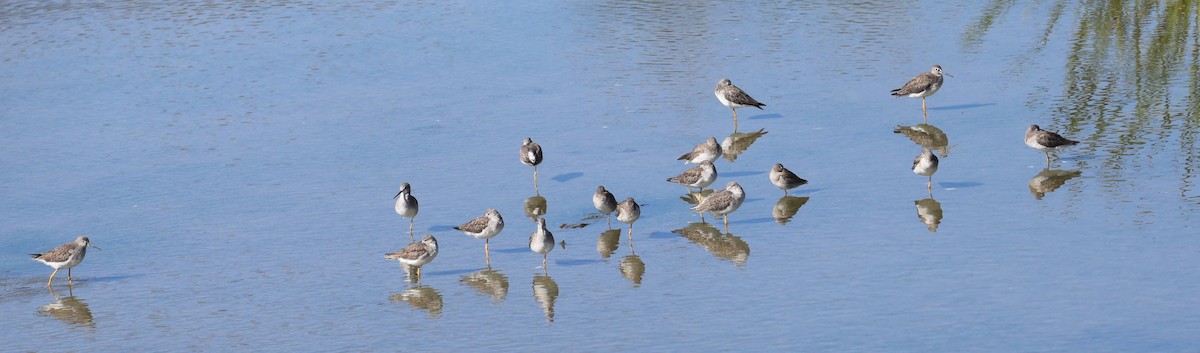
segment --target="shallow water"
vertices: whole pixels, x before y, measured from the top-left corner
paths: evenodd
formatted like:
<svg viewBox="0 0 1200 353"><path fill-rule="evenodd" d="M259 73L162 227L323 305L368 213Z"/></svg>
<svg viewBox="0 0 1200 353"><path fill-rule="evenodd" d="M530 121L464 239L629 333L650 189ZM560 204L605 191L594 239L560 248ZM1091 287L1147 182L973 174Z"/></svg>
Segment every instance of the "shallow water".
<svg viewBox="0 0 1200 353"><path fill-rule="evenodd" d="M21 2L0 4L0 117L3 202L0 209L0 338L11 351L225 350L476 351L490 350L1123 351L1188 351L1200 345L1196 221L1200 203L1197 175L1197 8L1189 2L1139 2L1115 9L1104 4L991 2L965 5L884 2L706 3L242 2ZM689 212L686 189L663 181L687 168L674 159L711 135L734 152L717 161L718 187L737 180L749 196L728 222ZM441 251L415 284L382 255L408 244L407 223L393 212L391 197L405 181L421 203L415 229L438 236ZM50 269L25 257L86 234L99 246L74 272L75 286L43 287ZM886 94L936 62L954 76L929 100L928 124L922 124L919 100ZM631 238L622 223L595 216L589 199L597 184L643 205ZM491 243L490 269L484 263L482 242L450 229L496 207L508 224ZM1081 141L1045 166L1044 155L1023 145L1022 133L1032 123ZM908 168L922 147L897 130L899 125L925 132L942 158L931 188ZM723 76L768 106L739 111L738 129L711 92ZM551 251L547 270L526 246L534 225L527 214L543 215L564 246ZM785 197L766 177L777 162L810 181ZM518 162L517 149L530 136L546 150L535 190L533 169Z"/></svg>

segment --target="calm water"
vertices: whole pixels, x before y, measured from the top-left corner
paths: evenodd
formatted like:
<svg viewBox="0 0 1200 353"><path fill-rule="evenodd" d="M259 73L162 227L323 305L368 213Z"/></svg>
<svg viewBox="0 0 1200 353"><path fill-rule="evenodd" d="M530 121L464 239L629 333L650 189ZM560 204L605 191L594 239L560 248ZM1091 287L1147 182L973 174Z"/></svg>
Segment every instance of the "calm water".
<svg viewBox="0 0 1200 353"><path fill-rule="evenodd" d="M1076 2L937 4L918 2L675 3L671 2L202 2L78 1L0 3L0 191L0 339L9 351L231 350L446 351L676 350L683 351L1194 351L1200 347L1200 240L1197 236L1200 110L1200 23L1195 2L1135 1L1122 7ZM686 169L675 158L712 135L736 152L718 161L718 187L737 180L749 195L724 232L721 222L689 212L685 188L663 181ZM382 254L407 244L407 222L393 213L391 196L407 181L421 204L416 230L438 236L442 251L416 284ZM27 258L84 233L102 248L75 269L76 286L43 287L50 269ZM643 204L632 238L594 216L589 196L600 185ZM886 94L936 62L953 75L929 102L929 125L921 125L920 101ZM485 267L482 242L450 229L483 213L497 207L508 225L491 243L491 269ZM908 168L923 148L893 129L917 126L943 157L931 191ZM539 203L562 246L552 252L545 272L526 242L534 227L525 208ZM1021 135L1031 123L1081 141L1045 167L1043 154L1024 146ZM741 110L738 131L711 91L724 76L767 105L766 110ZM766 180L773 163L782 163L810 182L786 197ZM517 148L527 135L546 149L535 193L531 168L518 163Z"/></svg>

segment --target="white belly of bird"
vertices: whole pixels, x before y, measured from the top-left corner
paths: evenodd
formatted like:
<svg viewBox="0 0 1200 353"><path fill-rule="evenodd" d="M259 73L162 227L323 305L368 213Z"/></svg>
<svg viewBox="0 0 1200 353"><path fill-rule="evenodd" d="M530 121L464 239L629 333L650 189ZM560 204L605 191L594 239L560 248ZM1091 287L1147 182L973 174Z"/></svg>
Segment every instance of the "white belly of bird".
<svg viewBox="0 0 1200 353"><path fill-rule="evenodd" d="M936 93L940 88L941 84L934 83L929 86L926 90L908 95L908 97L919 98L924 98L932 95Z"/></svg>
<svg viewBox="0 0 1200 353"><path fill-rule="evenodd" d="M502 226L494 226L490 225L479 233L475 233L469 234L473 237L479 239L489 239L494 237L498 235L502 229Z"/></svg>
<svg viewBox="0 0 1200 353"><path fill-rule="evenodd" d="M550 242L544 242L536 241L530 244L531 250L537 253L542 254L546 254L550 252L550 251L554 249L554 244Z"/></svg>
<svg viewBox="0 0 1200 353"><path fill-rule="evenodd" d="M395 209L396 213L406 218L411 218L415 217L417 211L414 209L408 208L404 202L402 198L395 203Z"/></svg>
<svg viewBox="0 0 1200 353"><path fill-rule="evenodd" d="M1025 138L1025 144L1030 147L1035 149L1041 152L1052 152L1057 150L1058 148L1049 147L1039 144L1036 140L1036 138Z"/></svg>
<svg viewBox="0 0 1200 353"><path fill-rule="evenodd" d="M746 106L747 105L738 104L730 101L725 98L724 95L718 92L714 94L723 105L732 109L736 109L741 108Z"/></svg>
<svg viewBox="0 0 1200 353"><path fill-rule="evenodd" d="M933 164L931 160L923 159L913 168L913 172L921 176L930 176L934 174L937 170L937 166Z"/></svg>
<svg viewBox="0 0 1200 353"><path fill-rule="evenodd" d="M34 259L47 265L57 270L60 269L69 269L74 267L82 262L82 257L78 256L73 256L66 261L60 262L49 262L43 259Z"/></svg>
<svg viewBox="0 0 1200 353"><path fill-rule="evenodd" d="M402 264L413 267L419 267L429 263L435 258L437 254L436 250L428 254L428 256L420 257L416 259L404 259L402 258L398 259Z"/></svg>

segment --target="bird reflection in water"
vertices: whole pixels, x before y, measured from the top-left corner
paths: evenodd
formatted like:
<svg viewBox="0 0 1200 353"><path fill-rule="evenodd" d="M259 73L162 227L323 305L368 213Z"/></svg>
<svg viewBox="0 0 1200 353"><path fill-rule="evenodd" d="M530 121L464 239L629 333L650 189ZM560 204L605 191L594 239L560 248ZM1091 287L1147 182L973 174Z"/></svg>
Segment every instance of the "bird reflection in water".
<svg viewBox="0 0 1200 353"><path fill-rule="evenodd" d="M1076 170L1072 171L1064 170L1058 170L1044 169L1029 180L1028 184L1030 192L1037 200L1041 200L1047 193L1052 192L1065 184L1069 180L1080 176L1083 172Z"/></svg>
<svg viewBox="0 0 1200 353"><path fill-rule="evenodd" d="M524 200L523 206L524 214L532 220L530 221L537 222L538 218L546 214L547 210L547 200L543 197L539 195L532 196Z"/></svg>
<svg viewBox="0 0 1200 353"><path fill-rule="evenodd" d="M411 287L402 293L390 294L390 300L398 302L406 302L413 308L428 312L431 318L440 318L443 307L443 297L440 292L433 288L425 285L417 285Z"/></svg>
<svg viewBox="0 0 1200 353"><path fill-rule="evenodd" d="M603 258L608 259L617 250L622 230L620 229L610 229L602 232L598 238L596 248L599 255Z"/></svg>
<svg viewBox="0 0 1200 353"><path fill-rule="evenodd" d="M951 148L948 142L948 137L946 133L938 127L928 124L918 124L913 126L897 126L893 132L905 136L915 143L923 147L937 152L941 158L947 158Z"/></svg>
<svg viewBox="0 0 1200 353"><path fill-rule="evenodd" d="M763 129L758 130L760 131L748 133L737 132L736 130L723 140L721 144L723 157L730 162L734 162L740 154L746 150L760 137L768 133Z"/></svg>
<svg viewBox="0 0 1200 353"><path fill-rule="evenodd" d="M620 273L626 278L632 281L635 287L640 286L645 270L645 264L639 256L635 254L631 254L626 256L620 260Z"/></svg>
<svg viewBox="0 0 1200 353"><path fill-rule="evenodd" d="M504 301L508 293L509 283L508 277L502 273L489 267L482 270L464 275L460 279L460 283L476 289L480 294L484 295L491 296L494 302L499 303Z"/></svg>
<svg viewBox="0 0 1200 353"><path fill-rule="evenodd" d="M772 215L778 224L788 224L801 207L808 202L809 197L800 197L787 195L780 198L776 203L772 211Z"/></svg>
<svg viewBox="0 0 1200 353"><path fill-rule="evenodd" d="M48 316L53 317L71 325L95 328L92 312L86 303L73 295L73 288L69 288L69 295L65 297L61 297L51 288L50 292L56 301L39 307L38 314L42 316Z"/></svg>
<svg viewBox="0 0 1200 353"><path fill-rule="evenodd" d="M703 247L713 255L717 257L732 261L736 265L744 265L748 258L750 251L748 244L739 237L731 234L722 234L719 229L710 224L702 222L689 223L686 227L671 232L682 235L686 239Z"/></svg>
<svg viewBox="0 0 1200 353"><path fill-rule="evenodd" d="M925 224L930 232L936 232L943 217L943 212L941 204L933 198L931 193L929 198L919 200L915 201L915 206L917 210L918 219L924 224Z"/></svg>
<svg viewBox="0 0 1200 353"><path fill-rule="evenodd" d="M555 301L559 295L559 289L557 283L547 274L535 275L532 284L534 299L538 302L542 309L548 322L554 322L554 309Z"/></svg>

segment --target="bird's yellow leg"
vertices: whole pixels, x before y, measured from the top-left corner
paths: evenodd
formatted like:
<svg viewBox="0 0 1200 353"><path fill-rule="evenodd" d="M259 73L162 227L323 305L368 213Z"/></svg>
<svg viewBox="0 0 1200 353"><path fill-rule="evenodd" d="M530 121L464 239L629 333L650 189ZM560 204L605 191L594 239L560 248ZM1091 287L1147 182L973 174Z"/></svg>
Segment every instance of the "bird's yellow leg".
<svg viewBox="0 0 1200 353"><path fill-rule="evenodd" d="M922 98L922 105L923 119L926 124L927 124L927 111L925 98Z"/></svg>
<svg viewBox="0 0 1200 353"><path fill-rule="evenodd" d="M58 270L59 269L55 269L52 273L47 284L47 285L49 288L52 284L54 278Z"/></svg>

